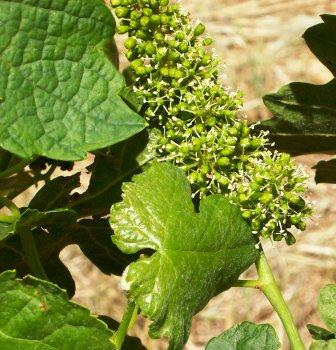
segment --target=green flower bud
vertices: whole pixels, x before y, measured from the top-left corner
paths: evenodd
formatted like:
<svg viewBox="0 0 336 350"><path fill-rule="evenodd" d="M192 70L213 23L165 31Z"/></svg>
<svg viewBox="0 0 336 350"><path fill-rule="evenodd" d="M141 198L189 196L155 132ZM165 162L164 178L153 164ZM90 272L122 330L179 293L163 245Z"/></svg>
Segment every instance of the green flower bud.
<svg viewBox="0 0 336 350"><path fill-rule="evenodd" d="M130 49L134 48L136 46L136 42L137 43L135 38L131 37L127 39L124 43L125 48Z"/></svg>
<svg viewBox="0 0 336 350"><path fill-rule="evenodd" d="M117 7L121 5L121 0L111 0L111 6L113 7Z"/></svg>
<svg viewBox="0 0 336 350"><path fill-rule="evenodd" d="M150 6L154 9L158 7L159 5L158 1L156 0L150 0Z"/></svg>
<svg viewBox="0 0 336 350"><path fill-rule="evenodd" d="M156 32L154 35L154 39L159 42L163 42L165 39L165 35L161 32Z"/></svg>
<svg viewBox="0 0 336 350"><path fill-rule="evenodd" d="M167 25L170 21L170 17L164 14L161 14L160 16L160 20L163 25Z"/></svg>
<svg viewBox="0 0 336 350"><path fill-rule="evenodd" d="M203 41L203 45L205 46L208 46L214 43L214 40L212 38L208 37L209 38L205 38Z"/></svg>
<svg viewBox="0 0 336 350"><path fill-rule="evenodd" d="M161 23L161 19L160 15L152 15L150 18L150 22L152 26L157 26Z"/></svg>
<svg viewBox="0 0 336 350"><path fill-rule="evenodd" d="M179 60L180 56L180 54L178 52L174 51L169 51L168 56L169 61L175 62Z"/></svg>
<svg viewBox="0 0 336 350"><path fill-rule="evenodd" d="M150 56L154 55L156 52L156 48L154 44L152 43L154 42L148 42L145 47L145 49L146 53Z"/></svg>
<svg viewBox="0 0 336 350"><path fill-rule="evenodd" d="M147 70L145 66L139 66L135 68L136 75L137 73L140 76L146 75L148 71Z"/></svg>
<svg viewBox="0 0 336 350"><path fill-rule="evenodd" d="M235 151L235 147L233 146L227 146L227 147L220 151L220 154L223 156L231 156Z"/></svg>
<svg viewBox="0 0 336 350"><path fill-rule="evenodd" d="M266 204L272 201L273 199L273 195L271 193L267 192L265 193L263 193L259 198L260 202L264 204Z"/></svg>
<svg viewBox="0 0 336 350"><path fill-rule="evenodd" d="M129 23L130 28L134 29L138 29L139 27L139 22L136 20L131 20Z"/></svg>
<svg viewBox="0 0 336 350"><path fill-rule="evenodd" d="M183 53L184 53L188 52L189 48L189 46L187 42L181 42L178 46L178 50Z"/></svg>
<svg viewBox="0 0 336 350"><path fill-rule="evenodd" d="M136 69L138 67L143 65L143 61L141 59L137 59L135 60L130 64L131 68Z"/></svg>
<svg viewBox="0 0 336 350"><path fill-rule="evenodd" d="M161 75L164 77L168 77L169 75L169 68L167 67L162 67L160 70Z"/></svg>
<svg viewBox="0 0 336 350"><path fill-rule="evenodd" d="M208 65L211 61L212 58L210 54L206 54L202 57L201 62L201 64L204 65Z"/></svg>
<svg viewBox="0 0 336 350"><path fill-rule="evenodd" d="M148 37L148 33L146 31L142 30L137 30L136 35L139 39L146 40Z"/></svg>
<svg viewBox="0 0 336 350"><path fill-rule="evenodd" d="M131 10L130 16L131 20L137 20L141 17L141 13L139 11L133 10L132 12Z"/></svg>
<svg viewBox="0 0 336 350"><path fill-rule="evenodd" d="M150 18L147 16L142 16L140 19L140 23L142 27L147 27L150 21Z"/></svg>
<svg viewBox="0 0 336 350"><path fill-rule="evenodd" d="M218 181L220 185L225 187L229 185L230 182L228 178L224 176L221 176L218 180Z"/></svg>
<svg viewBox="0 0 336 350"><path fill-rule="evenodd" d="M167 6L169 2L169 0L159 0L159 5L162 6Z"/></svg>
<svg viewBox="0 0 336 350"><path fill-rule="evenodd" d="M125 18L129 13L129 9L125 7L118 7L115 9L115 13L118 18Z"/></svg>
<svg viewBox="0 0 336 350"><path fill-rule="evenodd" d="M288 246L289 244L289 246L292 245L296 243L296 240L294 236L288 231L287 231L285 236L285 240Z"/></svg>
<svg viewBox="0 0 336 350"><path fill-rule="evenodd" d="M153 13L152 9L151 9L147 7L143 9L143 14L148 17L150 17Z"/></svg>
<svg viewBox="0 0 336 350"><path fill-rule="evenodd" d="M122 26L118 26L117 29L117 33L119 34L123 34L127 33L130 29L130 27L126 25L120 25Z"/></svg>
<svg viewBox="0 0 336 350"><path fill-rule="evenodd" d="M220 157L216 162L217 165L221 167L226 167L230 165L230 159L226 157Z"/></svg>
<svg viewBox="0 0 336 350"><path fill-rule="evenodd" d="M249 210L244 210L242 213L243 218L246 219L250 219L252 216L252 212Z"/></svg>
<svg viewBox="0 0 336 350"><path fill-rule="evenodd" d="M280 234L273 234L273 240L276 241L281 241L282 240L284 236Z"/></svg>
<svg viewBox="0 0 336 350"><path fill-rule="evenodd" d="M199 36L203 34L205 30L205 26L201 23L200 23L195 27L194 32L194 36Z"/></svg>

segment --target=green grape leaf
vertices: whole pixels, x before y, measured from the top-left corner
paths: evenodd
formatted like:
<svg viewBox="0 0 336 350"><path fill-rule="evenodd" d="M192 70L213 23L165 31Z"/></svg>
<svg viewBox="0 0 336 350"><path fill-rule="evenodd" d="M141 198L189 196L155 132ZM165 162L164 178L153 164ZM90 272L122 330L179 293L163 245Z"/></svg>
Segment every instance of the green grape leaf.
<svg viewBox="0 0 336 350"><path fill-rule="evenodd" d="M332 339L327 341L319 340L313 342L309 349L312 350L335 350L336 348L336 340L334 339Z"/></svg>
<svg viewBox="0 0 336 350"><path fill-rule="evenodd" d="M73 296L75 292L75 285L70 273L59 257L60 252L67 246L75 243L89 259L105 274L110 274L121 275L126 266L137 259L139 255L128 255L123 253L113 245L110 236L110 227L107 219L86 219L60 228L52 227L46 231L38 227L32 231L41 262L49 279L54 283L67 290L69 296ZM21 241L19 236L15 235L0 243L0 272L15 269L19 277L23 277L28 274L32 274L26 261Z"/></svg>
<svg viewBox="0 0 336 350"><path fill-rule="evenodd" d="M313 339L320 340L326 340L335 339L335 334L325 329L311 324L307 324L307 328L310 334L312 335Z"/></svg>
<svg viewBox="0 0 336 350"><path fill-rule="evenodd" d="M218 336L210 340L205 349L206 350L255 350L275 350L280 349L281 344L280 343L277 335L273 327L268 324L261 324L257 325L250 322L246 321L232 327Z"/></svg>
<svg viewBox="0 0 336 350"><path fill-rule="evenodd" d="M109 146L125 139L141 131L145 126L144 120L130 109L119 95L125 85L124 79L112 62L110 55L114 47L113 37L115 29L115 23L111 13L101 0L89 0L47 1L37 2L33 0L12 1L0 0L0 23L2 29L0 33L0 145L5 149L23 158L28 158L34 155L41 155L58 160L77 160L85 158L86 152Z"/></svg>
<svg viewBox="0 0 336 350"><path fill-rule="evenodd" d="M310 49L321 62L331 71L334 76L336 76L336 15L322 15L321 17L324 23L320 23L307 29L303 36L307 44Z"/></svg>
<svg viewBox="0 0 336 350"><path fill-rule="evenodd" d="M87 191L78 198L78 201L73 203L72 208L78 212L82 216L95 215L100 216L104 216L108 214L112 203L115 203L121 200L121 186L124 181L129 181L133 175L140 172L142 167L152 160L155 156L155 149L154 147L157 143L158 131L153 129L150 133L146 130L129 139L115 145L105 150L102 150L96 153L94 163L88 167L88 171L92 173L89 186Z"/></svg>
<svg viewBox="0 0 336 350"><path fill-rule="evenodd" d="M313 168L316 169L315 180L316 183L336 183L336 159L331 159L333 160L325 161L321 161L316 164Z"/></svg>
<svg viewBox="0 0 336 350"><path fill-rule="evenodd" d="M238 276L254 262L258 254L250 228L241 216L239 208L229 203L228 199L221 195L215 195L207 197L201 201L198 214L195 210L191 196L190 185L182 170L169 163L154 164L142 174L134 176L133 183L123 184L123 201L112 206L110 221L115 233L111 240L125 253L134 253L146 247L155 251L151 257L144 257L128 266L124 274L124 285L128 292L129 299L139 305L143 314L154 322L150 325L150 335L155 338L163 336L169 337L170 342L169 349L181 349L188 338L192 317L205 306L212 297L229 288L237 280Z"/></svg>
<svg viewBox="0 0 336 350"><path fill-rule="evenodd" d="M275 142L277 149L290 153L294 155L313 153L336 153L336 78L325 85L316 85L305 83L292 83L283 87L276 93L264 96L264 102L266 106L274 115L272 119L262 122L260 127L270 132L269 137L272 142Z"/></svg>
<svg viewBox="0 0 336 350"><path fill-rule="evenodd" d="M0 275L0 349L5 350L66 350L70 349L111 350L115 349L110 341L113 332L109 330L105 324L90 314L89 310L69 301L65 292L51 283L31 277L27 277L22 280L15 279L15 272L7 271Z"/></svg>
<svg viewBox="0 0 336 350"><path fill-rule="evenodd" d="M321 290L318 302L318 311L320 316L324 322L329 328L332 332L336 333L336 285L329 284L323 287Z"/></svg>

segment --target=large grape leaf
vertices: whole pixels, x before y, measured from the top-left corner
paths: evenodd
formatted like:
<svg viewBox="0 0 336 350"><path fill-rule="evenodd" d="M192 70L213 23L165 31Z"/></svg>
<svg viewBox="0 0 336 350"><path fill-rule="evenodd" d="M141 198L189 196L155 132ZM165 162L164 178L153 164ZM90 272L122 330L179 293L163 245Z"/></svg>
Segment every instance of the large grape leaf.
<svg viewBox="0 0 336 350"><path fill-rule="evenodd" d="M261 127L270 131L269 137L271 141L275 142L277 149L288 152L294 155L313 153L336 153L336 79L335 79L324 85L316 85L305 83L292 83L283 87L276 93L264 96L264 102L266 106L274 115L274 117L261 123Z"/></svg>
<svg viewBox="0 0 336 350"><path fill-rule="evenodd" d="M168 163L153 165L142 174L134 177L134 183L126 183L123 187L123 201L112 206L110 221L115 233L111 240L125 253L134 253L144 248L151 248L155 253L150 257L144 257L127 268L124 274L124 284L130 300L137 303L145 316L154 321L150 327L150 336L155 337L167 336L170 340L169 349L182 349L188 337L192 317L207 304L212 297L230 287L240 274L254 262L258 254L250 228L243 219L238 208L229 203L228 199L220 195L209 196L201 201L198 214L195 210L191 197L190 185L186 177L180 169Z"/></svg>
<svg viewBox="0 0 336 350"><path fill-rule="evenodd" d="M30 0L0 0L0 137L0 146L24 158L34 155L42 155L50 158L64 160L74 160L83 159L88 151L106 147L132 136L144 128L144 120L129 108L119 95L125 85L122 75L116 69L109 56L114 46L113 37L115 29L115 22L110 12L101 0L70 0L66 1Z"/></svg>
<svg viewBox="0 0 336 350"><path fill-rule="evenodd" d="M246 321L232 327L217 337L210 340L205 349L206 350L228 350L226 349L235 350L275 350L280 349L281 344L273 327L268 324L263 324L257 325L247 321Z"/></svg>
<svg viewBox="0 0 336 350"><path fill-rule="evenodd" d="M276 93L269 94L263 97L264 103L275 116L271 119L261 123L261 128L270 131L269 137L271 141L274 141L276 146L279 150L288 152L295 155L313 153L336 153L336 79L332 79L329 83L322 85L317 85L305 83L292 83L283 87ZM324 22L307 29L303 36L308 46L320 61L335 75L336 69L336 15L323 15L322 18Z"/></svg>
<svg viewBox="0 0 336 350"><path fill-rule="evenodd" d="M77 350L87 349L94 350L113 350L114 348L110 340L112 333L103 322L92 316L88 310L69 301L65 292L53 284L30 277L20 280L15 279L15 272L7 271L0 275L0 349L5 350L66 350L70 349Z"/></svg>

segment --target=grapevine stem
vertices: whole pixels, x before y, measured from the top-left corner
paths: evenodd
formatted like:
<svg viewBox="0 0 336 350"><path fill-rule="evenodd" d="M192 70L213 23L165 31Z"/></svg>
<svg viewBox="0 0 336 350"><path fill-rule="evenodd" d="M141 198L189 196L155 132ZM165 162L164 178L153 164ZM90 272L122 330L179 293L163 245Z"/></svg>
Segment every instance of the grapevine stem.
<svg viewBox="0 0 336 350"><path fill-rule="evenodd" d="M35 157L32 158L23 160L19 162L13 166L1 172L0 173L0 178L5 178L10 176L16 173L24 168L31 163L37 158Z"/></svg>
<svg viewBox="0 0 336 350"><path fill-rule="evenodd" d="M111 339L112 342L116 348L116 350L121 350L122 345L127 334L128 329L132 326L136 318L138 311L138 307L133 303L129 303L125 311L121 322L117 330L114 334Z"/></svg>
<svg viewBox="0 0 336 350"><path fill-rule="evenodd" d="M263 251L261 251L258 257L256 264L259 280L239 280L233 285L236 287L243 287L256 288L262 290L281 320L287 334L292 350L305 350L304 345L301 339L293 318L287 304L284 299L275 279L266 257Z"/></svg>
<svg viewBox="0 0 336 350"><path fill-rule="evenodd" d="M23 248L25 254L26 260L32 273L37 277L46 280L48 280L48 278L41 263L37 249L33 235L31 231L26 229L22 229L21 231L20 229L20 237Z"/></svg>
<svg viewBox="0 0 336 350"><path fill-rule="evenodd" d="M281 320L284 327L286 331L292 350L304 350L305 348L296 326L293 318L287 304L284 299L275 279L264 252L261 252L256 263L259 279L261 283L261 288L263 292L271 304Z"/></svg>
<svg viewBox="0 0 336 350"><path fill-rule="evenodd" d="M0 214L0 221L2 222L13 223L17 221L19 219L20 215L20 211L19 209L12 201L5 197L1 196L0 197L0 208L4 207L4 206L8 208L11 211L12 215L8 215Z"/></svg>

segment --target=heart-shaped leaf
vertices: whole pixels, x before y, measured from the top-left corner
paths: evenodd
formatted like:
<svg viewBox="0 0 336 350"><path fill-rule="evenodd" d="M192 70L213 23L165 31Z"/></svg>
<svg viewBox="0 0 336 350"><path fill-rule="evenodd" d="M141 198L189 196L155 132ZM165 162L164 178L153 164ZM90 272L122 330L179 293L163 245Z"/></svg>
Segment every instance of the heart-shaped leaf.
<svg viewBox="0 0 336 350"><path fill-rule="evenodd" d="M199 213L196 212L191 198L190 184L182 171L172 164L155 164L142 174L134 177L134 183L126 183L123 187L123 201L112 206L110 222L116 234L112 237L114 243L125 253L134 253L147 247L155 251L151 257L143 258L129 266L124 274L124 282L129 298L140 306L143 314L154 321L150 327L150 336L155 337L167 336L170 340L169 349L181 349L188 338L192 317L207 304L212 297L230 287L240 274L254 262L258 254L250 228L242 218L239 208L229 203L228 199L221 195L214 195L201 200Z"/></svg>
<svg viewBox="0 0 336 350"><path fill-rule="evenodd" d="M114 46L113 37L115 29L115 23L111 13L101 0L36 1L32 0L12 1L0 0L0 126L0 144L3 148L26 159L34 155L42 155L50 158L64 160L74 160L83 159L87 152L112 145L137 133L144 128L144 120L129 108L119 95L125 86L123 78L111 61L110 53Z"/></svg>

